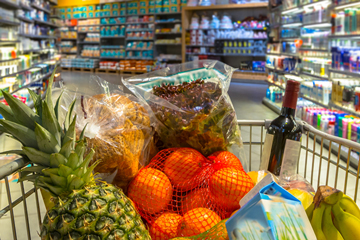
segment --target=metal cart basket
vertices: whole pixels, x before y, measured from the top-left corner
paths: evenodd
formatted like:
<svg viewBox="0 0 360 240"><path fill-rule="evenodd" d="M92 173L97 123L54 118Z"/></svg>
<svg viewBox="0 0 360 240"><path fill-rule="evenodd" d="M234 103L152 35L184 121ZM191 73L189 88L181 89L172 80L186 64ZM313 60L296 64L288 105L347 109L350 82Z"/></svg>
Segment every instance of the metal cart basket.
<svg viewBox="0 0 360 240"><path fill-rule="evenodd" d="M316 190L319 185L328 185L341 190L357 202L359 202L358 194L359 182L359 168L358 164L359 160L360 144L352 141L330 135L316 129L304 122L298 122L302 125L303 134L301 146L301 154L297 170L297 173L307 179ZM36 188L30 183L18 183L16 181L11 181L18 170L26 166L28 163L22 159L18 159L0 168L0 240L21 239L39 239L40 228L43 217L46 211L40 194L40 190ZM270 121L258 120L238 120L244 145L244 149L250 164L249 167L251 171L258 170L261 158L266 129Z"/></svg>

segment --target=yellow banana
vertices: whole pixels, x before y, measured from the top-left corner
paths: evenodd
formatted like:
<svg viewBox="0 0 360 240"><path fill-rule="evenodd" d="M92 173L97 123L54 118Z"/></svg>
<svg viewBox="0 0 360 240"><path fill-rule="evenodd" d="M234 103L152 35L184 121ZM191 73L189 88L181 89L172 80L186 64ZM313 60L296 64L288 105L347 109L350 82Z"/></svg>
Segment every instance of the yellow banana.
<svg viewBox="0 0 360 240"><path fill-rule="evenodd" d="M359 239L360 235L360 221L358 218L351 214L346 212L340 207L340 202L332 206L332 211L337 222L338 228L339 231L344 239L345 240L354 240Z"/></svg>
<svg viewBox="0 0 360 240"><path fill-rule="evenodd" d="M318 207L314 209L312 218L311 223L312 226L315 234L317 238L317 240L327 240L322 230L322 220L325 208L326 208L326 204L322 202L321 202L319 206Z"/></svg>
<svg viewBox="0 0 360 240"><path fill-rule="evenodd" d="M327 205L325 210L324 213L322 223L322 229L325 236L327 240L344 240L342 236L338 230L336 228L333 223L331 213L332 208L331 205Z"/></svg>
<svg viewBox="0 0 360 240"><path fill-rule="evenodd" d="M309 221L311 221L313 215L314 207L315 206L314 202L306 209L306 213L308 217Z"/></svg>
<svg viewBox="0 0 360 240"><path fill-rule="evenodd" d="M348 196L344 194L342 199L340 201L340 206L344 211L353 215L359 219L360 219L360 210L356 203Z"/></svg>

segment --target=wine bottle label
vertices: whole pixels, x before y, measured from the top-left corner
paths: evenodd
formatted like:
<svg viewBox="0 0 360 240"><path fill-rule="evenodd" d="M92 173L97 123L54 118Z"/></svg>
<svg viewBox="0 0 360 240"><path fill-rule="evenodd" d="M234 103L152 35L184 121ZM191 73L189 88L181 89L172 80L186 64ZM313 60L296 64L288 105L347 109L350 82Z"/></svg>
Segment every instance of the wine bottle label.
<svg viewBox="0 0 360 240"><path fill-rule="evenodd" d="M271 152L272 145L273 143L274 135L272 134L267 133L265 139L264 145L263 148L261 161L260 165L260 169L258 170L268 170L269 161Z"/></svg>
<svg viewBox="0 0 360 240"><path fill-rule="evenodd" d="M297 168L297 164L299 159L301 147L301 141L296 141L288 139L287 138L285 145L285 147L282 162L280 173L280 178L293 176L296 175Z"/></svg>

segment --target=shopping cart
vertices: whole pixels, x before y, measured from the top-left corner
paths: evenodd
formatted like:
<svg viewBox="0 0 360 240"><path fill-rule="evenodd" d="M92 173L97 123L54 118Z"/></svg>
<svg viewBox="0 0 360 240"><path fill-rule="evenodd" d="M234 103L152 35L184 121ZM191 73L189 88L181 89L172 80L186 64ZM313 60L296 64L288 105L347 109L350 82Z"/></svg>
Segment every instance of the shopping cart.
<svg viewBox="0 0 360 240"><path fill-rule="evenodd" d="M358 202L359 169L358 165L360 148L360 144L341 138L327 134L316 129L304 122L299 122L303 131L301 154L297 170L297 173L307 179L315 189L320 185L328 185L341 190ZM39 239L39 235L42 218L45 213L45 208L39 190L29 183L18 183L10 181L11 176L19 170L29 164L22 159L18 159L0 168L0 181L4 182L0 187L0 226L0 240L17 239ZM250 170L255 170L259 167L266 130L271 121L257 120L253 121L245 120L237 120L242 133L242 138L244 145L244 149L250 164L249 165ZM2 206L6 200L6 207ZM5 186L6 191L1 188Z"/></svg>

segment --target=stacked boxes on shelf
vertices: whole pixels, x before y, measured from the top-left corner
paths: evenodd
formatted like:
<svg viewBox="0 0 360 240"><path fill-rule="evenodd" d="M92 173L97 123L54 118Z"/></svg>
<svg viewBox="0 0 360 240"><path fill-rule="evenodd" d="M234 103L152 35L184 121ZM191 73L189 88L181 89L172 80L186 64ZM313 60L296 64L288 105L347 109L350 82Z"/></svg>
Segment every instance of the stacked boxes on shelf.
<svg viewBox="0 0 360 240"><path fill-rule="evenodd" d="M142 71L144 72L151 71L151 69L154 63L154 61L150 60L142 60L138 61L134 60L122 60L120 61L119 70L124 71Z"/></svg>
<svg viewBox="0 0 360 240"><path fill-rule="evenodd" d="M64 58L66 59L61 59L61 67L72 68L87 68L94 69L99 67L99 60L97 59L78 58L77 58Z"/></svg>
<svg viewBox="0 0 360 240"><path fill-rule="evenodd" d="M117 61L100 61L99 66L100 69L118 70L119 70L119 62Z"/></svg>
<svg viewBox="0 0 360 240"><path fill-rule="evenodd" d="M184 4L186 7L186 0L185 1L184 0L185 4L180 0L155 0L155 13L176 13L181 11L181 6Z"/></svg>
<svg viewBox="0 0 360 240"><path fill-rule="evenodd" d="M139 13L139 2L137 1L130 1L132 2L127 2L127 15L138 15Z"/></svg>

